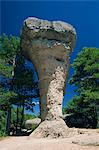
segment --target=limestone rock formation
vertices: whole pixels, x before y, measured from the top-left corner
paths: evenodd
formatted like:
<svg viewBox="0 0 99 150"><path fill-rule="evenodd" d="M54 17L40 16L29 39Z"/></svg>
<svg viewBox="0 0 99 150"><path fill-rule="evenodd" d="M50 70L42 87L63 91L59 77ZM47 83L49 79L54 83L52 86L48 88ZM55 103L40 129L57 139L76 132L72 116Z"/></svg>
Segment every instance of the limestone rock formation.
<svg viewBox="0 0 99 150"><path fill-rule="evenodd" d="M24 22L21 35L21 47L23 55L33 63L36 69L39 78L40 96L40 103L41 119L46 126L48 125L50 129L55 128L55 127L52 122L52 126L50 121L57 121L57 129L60 124L64 126L63 129L64 127L63 133L64 131L66 126L64 121L62 119L62 107L63 91L65 87L66 78L68 73L69 61L69 57L74 47L76 39L76 33L74 28L70 25L64 22L60 21L51 21L43 20L36 18L32 17L28 17ZM42 122L41 125L33 132L38 132L40 131L42 127ZM62 130L61 133L62 135ZM43 128L42 131L43 132Z"/></svg>
<svg viewBox="0 0 99 150"><path fill-rule="evenodd" d="M25 126L27 129L32 129L33 126L36 127L40 124L41 120L40 118L36 118L27 120L26 119Z"/></svg>

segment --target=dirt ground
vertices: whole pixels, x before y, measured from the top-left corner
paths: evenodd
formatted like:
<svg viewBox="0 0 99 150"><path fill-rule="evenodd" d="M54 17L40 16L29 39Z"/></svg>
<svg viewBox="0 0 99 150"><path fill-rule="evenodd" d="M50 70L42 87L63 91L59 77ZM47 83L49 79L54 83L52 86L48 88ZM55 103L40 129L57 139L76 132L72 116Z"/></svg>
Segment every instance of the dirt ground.
<svg viewBox="0 0 99 150"><path fill-rule="evenodd" d="M87 135L83 134L85 135L79 135L67 138L61 139L36 139L29 137L25 136L13 137L6 138L0 141L0 150L99 150L99 137L98 133L97 135ZM86 142L87 140L87 144L86 146Z"/></svg>

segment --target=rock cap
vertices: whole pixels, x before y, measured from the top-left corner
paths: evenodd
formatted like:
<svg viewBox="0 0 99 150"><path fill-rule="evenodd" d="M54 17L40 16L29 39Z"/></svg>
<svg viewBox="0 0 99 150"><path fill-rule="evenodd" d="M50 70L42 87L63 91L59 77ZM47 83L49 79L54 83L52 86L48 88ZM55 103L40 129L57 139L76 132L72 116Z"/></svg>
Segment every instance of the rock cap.
<svg viewBox="0 0 99 150"><path fill-rule="evenodd" d="M49 29L54 30L58 32L62 32L69 31L74 32L72 33L76 34L75 28L71 25L65 22L61 21L51 21L39 19L35 17L29 17L24 21L24 25L25 25L29 28L33 30L37 30L38 31L42 29L48 30Z"/></svg>

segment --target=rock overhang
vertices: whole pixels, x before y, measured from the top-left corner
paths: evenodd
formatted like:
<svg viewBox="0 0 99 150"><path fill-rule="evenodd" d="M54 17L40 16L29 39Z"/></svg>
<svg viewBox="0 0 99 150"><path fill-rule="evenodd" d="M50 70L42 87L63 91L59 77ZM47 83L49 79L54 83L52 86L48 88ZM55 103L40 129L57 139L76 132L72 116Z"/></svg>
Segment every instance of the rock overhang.
<svg viewBox="0 0 99 150"><path fill-rule="evenodd" d="M75 45L75 43L77 36L76 38L76 33L75 28L71 25L62 21L49 21L40 19L33 17L29 17L24 21L23 28L23 34L25 39L25 35L26 33L26 38L28 38L30 40L39 39L42 43L42 38L44 42L44 39L49 40L53 42L54 41L56 41L60 43L60 42L64 44L69 46L70 48L70 52L72 51Z"/></svg>
<svg viewBox="0 0 99 150"><path fill-rule="evenodd" d="M44 20L33 17L28 17L24 22L25 25L31 29L34 29L32 30L36 29L40 30L38 29L53 29L58 32L65 32L66 30L71 31L75 34L76 34L75 28L71 25L65 22L61 21L52 21Z"/></svg>

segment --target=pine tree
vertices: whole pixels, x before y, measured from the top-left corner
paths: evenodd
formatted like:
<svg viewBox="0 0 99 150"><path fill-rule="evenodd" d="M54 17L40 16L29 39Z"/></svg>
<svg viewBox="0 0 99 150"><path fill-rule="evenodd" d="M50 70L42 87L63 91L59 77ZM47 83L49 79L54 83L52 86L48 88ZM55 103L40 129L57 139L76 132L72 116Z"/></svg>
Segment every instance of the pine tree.
<svg viewBox="0 0 99 150"><path fill-rule="evenodd" d="M70 84L72 84L76 86L77 88L76 90L77 96L76 96L68 103L66 111L72 113L70 112L77 113L82 113L92 120L94 120L97 125L97 123L99 118L98 117L99 107L97 109L97 106L99 106L99 54L99 49L97 48L83 48L83 50L78 54L76 59L74 61L72 65L74 69L74 73L70 81Z"/></svg>
<svg viewBox="0 0 99 150"><path fill-rule="evenodd" d="M17 95L12 89L11 91L11 86L10 84L12 80L13 76L15 62L15 58L18 46L19 46L20 39L18 37L10 36L6 36L4 33L1 37L0 35L0 77L1 81L0 88L0 109L4 111L6 111L7 115L6 128L6 133L9 134L10 127L11 113L11 107L14 102L13 100Z"/></svg>
<svg viewBox="0 0 99 150"><path fill-rule="evenodd" d="M33 70L29 70L29 69L25 67L24 62L25 64L25 60L24 58L21 54L20 47L20 38L15 36L8 36L4 34L1 36L0 37L0 108L1 110L6 112L7 119L6 124L6 130L8 135L10 132L11 114L11 109L13 108L13 104L17 106L17 116L16 121L17 119L16 127L16 129L18 124L19 126L19 120L22 128L22 126L24 118L24 108L27 108L33 111L33 106L36 105L32 102L32 98L37 97L39 96L38 83L34 83L33 76ZM19 116L21 113L21 121L18 119L20 118ZM19 111L22 110L21 112ZM34 93L33 91L34 89ZM26 94L27 93L29 94Z"/></svg>

